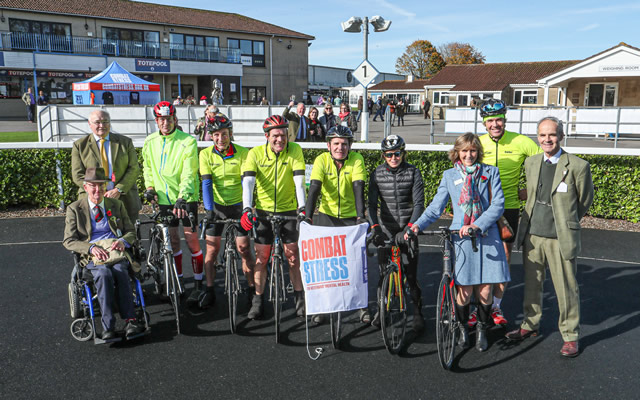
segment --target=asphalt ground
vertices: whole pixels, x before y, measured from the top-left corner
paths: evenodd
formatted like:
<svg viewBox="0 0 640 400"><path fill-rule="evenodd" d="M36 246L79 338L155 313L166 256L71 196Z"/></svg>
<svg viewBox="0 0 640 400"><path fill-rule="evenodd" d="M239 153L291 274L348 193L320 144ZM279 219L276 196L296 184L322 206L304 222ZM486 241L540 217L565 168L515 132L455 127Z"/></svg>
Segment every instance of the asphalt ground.
<svg viewBox="0 0 640 400"><path fill-rule="evenodd" d="M186 310L182 335L177 335L169 304L153 296L149 280L145 287L152 332L142 340L104 346L74 340L71 335L67 288L73 263L70 254L61 246L64 218L54 218L0 220L0 397L8 399L69 398L204 398L365 398L525 398L529 399L600 398L637 398L637 382L640 311L637 286L640 273L637 245L640 233L584 230L578 277L580 283L582 316L581 355L573 360L559 356L562 340L557 328L557 305L551 281L545 283L544 312L540 336L515 345L503 339L504 329L495 329L489 332L490 349L484 353L457 350L452 372L440 368L436 348L434 303L442 264L437 239L422 236L419 274L426 325L424 334L408 334L409 344L399 356L391 356L383 346L380 331L359 324L355 312L345 317L341 351L331 348L328 325L309 326L310 349L325 348L317 362L310 359L307 352L304 319L295 318L292 299L284 306L282 344L275 344L271 306L266 303L266 320L250 321L245 318L249 307L241 296L238 334L230 335L221 278L218 272L216 306L208 311ZM523 291L521 253L513 253L512 281L502 306L512 328L521 318ZM374 257L369 257L370 305L374 297L378 275ZM184 267L188 291L192 286L191 271Z"/></svg>

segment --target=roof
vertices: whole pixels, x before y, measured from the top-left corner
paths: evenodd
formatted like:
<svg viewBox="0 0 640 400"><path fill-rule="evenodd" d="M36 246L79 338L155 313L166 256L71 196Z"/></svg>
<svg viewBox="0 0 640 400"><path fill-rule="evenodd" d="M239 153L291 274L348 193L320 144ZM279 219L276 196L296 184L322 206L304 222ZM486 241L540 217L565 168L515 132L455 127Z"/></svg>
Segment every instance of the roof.
<svg viewBox="0 0 640 400"><path fill-rule="evenodd" d="M86 0L66 0L62 1L40 0L0 0L0 7L11 9L97 18L111 19L149 23L165 24L171 26L184 26L227 31L274 35L311 40L315 40L315 37L237 14L181 7L138 2L126 0L102 0L98 1Z"/></svg>
<svg viewBox="0 0 640 400"><path fill-rule="evenodd" d="M506 63L471 64L459 65L447 65L428 81L427 85L455 85L450 91L500 91L512 84L531 84L535 85L537 80L578 63L583 60L569 60L567 61L553 61Z"/></svg>
<svg viewBox="0 0 640 400"><path fill-rule="evenodd" d="M419 80L414 79L411 83L406 80L386 80L377 84L373 86L368 89L369 91L376 90L424 90L424 86L428 84L429 80Z"/></svg>

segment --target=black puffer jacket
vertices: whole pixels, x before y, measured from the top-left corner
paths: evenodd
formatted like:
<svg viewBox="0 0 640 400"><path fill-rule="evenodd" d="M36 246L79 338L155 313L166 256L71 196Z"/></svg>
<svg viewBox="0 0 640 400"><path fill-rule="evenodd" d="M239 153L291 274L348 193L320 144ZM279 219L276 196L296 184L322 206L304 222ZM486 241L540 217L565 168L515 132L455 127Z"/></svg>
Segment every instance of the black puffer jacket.
<svg viewBox="0 0 640 400"><path fill-rule="evenodd" d="M368 213L372 224L380 224L385 233L394 235L404 229L409 222L413 223L418 219L424 210L424 184L420 171L413 165L404 161L393 171L386 162L377 167L370 177L368 199Z"/></svg>

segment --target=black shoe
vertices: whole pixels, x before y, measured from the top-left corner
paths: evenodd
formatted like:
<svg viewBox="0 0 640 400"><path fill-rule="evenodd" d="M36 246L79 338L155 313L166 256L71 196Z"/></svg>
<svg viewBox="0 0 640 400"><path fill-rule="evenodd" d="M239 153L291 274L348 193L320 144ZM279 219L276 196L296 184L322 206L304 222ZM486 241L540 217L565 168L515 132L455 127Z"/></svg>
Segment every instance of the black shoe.
<svg viewBox="0 0 640 400"><path fill-rule="evenodd" d="M305 301L304 292L302 291L294 291L294 297L295 301L296 313L297 317L305 317Z"/></svg>
<svg viewBox="0 0 640 400"><path fill-rule="evenodd" d="M255 294L252 300L252 304L251 308L248 313L247 317L254 320L257 319L261 319L263 315L263 295L261 295Z"/></svg>
<svg viewBox="0 0 640 400"><path fill-rule="evenodd" d="M189 305L193 305L197 304L202 293L202 280L196 280L194 289L191 291L190 295L187 300L187 304Z"/></svg>
<svg viewBox="0 0 640 400"><path fill-rule="evenodd" d="M463 349L467 349L471 347L469 334L468 327L466 323L459 323L459 331L460 336L458 339L458 345Z"/></svg>
<svg viewBox="0 0 640 400"><path fill-rule="evenodd" d="M424 318L421 313L415 313L413 317L413 330L417 333L421 333L424 329Z"/></svg>
<svg viewBox="0 0 640 400"><path fill-rule="evenodd" d="M487 324L482 322L477 323L476 336L476 346L475 346L478 351L482 352L486 351L488 347L487 334L486 335Z"/></svg>
<svg viewBox="0 0 640 400"><path fill-rule="evenodd" d="M107 330L102 333L102 337L100 337L104 340L109 340L114 339L116 338L116 334L115 331L111 330Z"/></svg>
<svg viewBox="0 0 640 400"><path fill-rule="evenodd" d="M216 299L215 291L214 287L207 287L207 290L201 292L197 302L200 309L206 309L214 306Z"/></svg>
<svg viewBox="0 0 640 400"><path fill-rule="evenodd" d="M125 333L126 337L127 337L133 336L139 334L145 331L145 327L139 324L138 324L136 320L131 320L127 322L125 329Z"/></svg>

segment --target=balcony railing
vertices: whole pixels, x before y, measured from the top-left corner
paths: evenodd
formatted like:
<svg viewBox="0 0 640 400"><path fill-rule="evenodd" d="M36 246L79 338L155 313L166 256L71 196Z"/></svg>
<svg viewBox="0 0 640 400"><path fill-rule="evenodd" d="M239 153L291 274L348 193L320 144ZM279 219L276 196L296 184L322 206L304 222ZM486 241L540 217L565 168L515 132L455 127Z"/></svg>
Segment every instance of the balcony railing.
<svg viewBox="0 0 640 400"><path fill-rule="evenodd" d="M145 42L55 35L14 32L0 32L0 50L7 51L11 50L18 51L32 51L48 53L66 53L82 55L104 55L122 57L132 57L195 61L206 62L216 62L241 64L241 55L239 49L176 44L170 44L154 42Z"/></svg>

